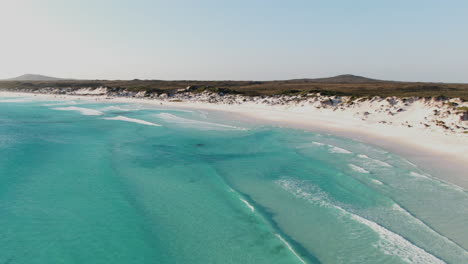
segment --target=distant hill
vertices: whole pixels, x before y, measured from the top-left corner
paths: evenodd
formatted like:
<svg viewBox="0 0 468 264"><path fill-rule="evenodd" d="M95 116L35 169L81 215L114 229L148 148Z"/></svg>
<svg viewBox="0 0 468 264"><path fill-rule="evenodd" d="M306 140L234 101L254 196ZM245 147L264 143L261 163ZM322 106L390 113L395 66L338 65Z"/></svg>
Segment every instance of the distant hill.
<svg viewBox="0 0 468 264"><path fill-rule="evenodd" d="M288 80L294 82L317 83L372 83L391 82L389 81L388 81L373 79L365 77L348 74L343 74L345 75L340 75L332 77L323 78L307 79L308 78L302 79L300 79Z"/></svg>
<svg viewBox="0 0 468 264"><path fill-rule="evenodd" d="M43 75L35 74L25 74L14 78L6 79L8 81L53 81L60 80L64 80L66 79L57 78Z"/></svg>

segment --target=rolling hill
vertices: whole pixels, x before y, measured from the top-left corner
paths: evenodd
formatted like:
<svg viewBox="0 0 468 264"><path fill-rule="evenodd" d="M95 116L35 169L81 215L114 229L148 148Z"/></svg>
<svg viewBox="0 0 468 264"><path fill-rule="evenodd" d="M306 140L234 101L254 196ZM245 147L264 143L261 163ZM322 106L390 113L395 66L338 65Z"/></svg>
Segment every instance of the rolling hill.
<svg viewBox="0 0 468 264"><path fill-rule="evenodd" d="M391 82L389 81L380 80L349 74L342 74L344 75L332 76L334 77L318 78L312 79L308 78L298 79L289 80L289 81L294 82L318 83L374 83Z"/></svg>
<svg viewBox="0 0 468 264"><path fill-rule="evenodd" d="M15 78L5 79L7 81L50 81L67 80L65 79L52 77L43 75L35 74L24 74Z"/></svg>

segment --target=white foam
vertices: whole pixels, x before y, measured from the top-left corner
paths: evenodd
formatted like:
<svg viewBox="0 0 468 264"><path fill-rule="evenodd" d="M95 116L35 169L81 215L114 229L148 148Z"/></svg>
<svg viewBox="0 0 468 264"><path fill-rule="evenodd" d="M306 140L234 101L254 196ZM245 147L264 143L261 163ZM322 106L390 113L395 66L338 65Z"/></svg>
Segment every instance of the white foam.
<svg viewBox="0 0 468 264"><path fill-rule="evenodd" d="M431 180L437 182L440 186L454 190L460 192L465 192L465 190L461 187L457 185L442 181L434 179L429 176L418 173L412 171L410 174L411 176L422 179L426 179Z"/></svg>
<svg viewBox="0 0 468 264"><path fill-rule="evenodd" d="M288 242L281 236L281 235L277 234L276 235L287 248L303 263L306 264L305 260L301 258Z"/></svg>
<svg viewBox="0 0 468 264"><path fill-rule="evenodd" d="M410 242L401 236L387 229L372 221L366 219L362 217L355 214L350 213L342 209L343 211L349 213L351 218L369 227L378 234L380 239L376 246L385 254L400 257L404 261L408 263L418 263L425 264L434 263L441 264L445 263L445 262L432 255L423 249L420 248Z"/></svg>
<svg viewBox="0 0 468 264"><path fill-rule="evenodd" d="M363 168L353 164L348 164L350 168L357 172L364 173L369 173L369 171L368 171Z"/></svg>
<svg viewBox="0 0 468 264"><path fill-rule="evenodd" d="M79 104L75 101L67 101L63 102L53 103L43 104L43 106L54 106L69 105L74 105Z"/></svg>
<svg viewBox="0 0 468 264"><path fill-rule="evenodd" d="M448 238L446 237L434 230L419 219L414 216L407 211L398 204L394 203L396 204L391 205L393 210L403 214L407 217L409 218L417 224L421 226L422 226L428 230L433 234L439 237L443 240L445 245L450 245L454 247L455 247L461 251L463 255L468 256L468 254L465 250ZM455 253L453 254L457 254L459 253Z"/></svg>
<svg viewBox="0 0 468 264"><path fill-rule="evenodd" d="M391 167L393 166L385 162L375 159L371 158L366 155L362 154L359 154L358 157L365 159L371 160L373 162L383 167Z"/></svg>
<svg viewBox="0 0 468 264"><path fill-rule="evenodd" d="M323 143L317 142L314 141L314 142L311 143L318 146L322 146L326 145Z"/></svg>
<svg viewBox="0 0 468 264"><path fill-rule="evenodd" d="M414 167L419 167L417 165L407 160L405 160L406 162Z"/></svg>
<svg viewBox="0 0 468 264"><path fill-rule="evenodd" d="M161 113L156 115L158 116L158 117L163 119L167 122L175 123L184 125L188 125L188 126L200 129L218 129L239 130L246 130L243 128L241 128L233 126L215 123L195 120L179 117L169 113Z"/></svg>
<svg viewBox="0 0 468 264"><path fill-rule="evenodd" d="M421 178L429 179L429 177L422 174L418 173L412 171L411 173L410 171L410 175L414 177Z"/></svg>
<svg viewBox="0 0 468 264"><path fill-rule="evenodd" d="M332 153L349 154L353 153L352 152L348 150L335 146L331 145L327 145L330 147L329 152Z"/></svg>
<svg viewBox="0 0 468 264"><path fill-rule="evenodd" d="M63 107L53 108L54 110L69 111L77 111L84 115L88 115L92 116L103 115L103 112L97 110L85 108L71 106L69 107Z"/></svg>
<svg viewBox="0 0 468 264"><path fill-rule="evenodd" d="M116 117L111 117L103 118L101 119L109 120L113 120L129 122L137 123L146 125L155 126L161 126L161 125L138 119L129 118L124 116L118 116Z"/></svg>
<svg viewBox="0 0 468 264"><path fill-rule="evenodd" d="M120 111L124 112L133 111L137 111L141 109L137 108L130 108L119 106L110 106L102 108L99 110L104 111Z"/></svg>
<svg viewBox="0 0 468 264"><path fill-rule="evenodd" d="M466 192L464 191L466 190L461 187L457 185L444 183L439 184L444 187L446 187L459 192Z"/></svg>
<svg viewBox="0 0 468 264"><path fill-rule="evenodd" d="M247 201L241 198L239 198L242 202L246 204L249 209L253 212L255 211L254 205L253 207L248 201Z"/></svg>
<svg viewBox="0 0 468 264"><path fill-rule="evenodd" d="M379 237L379 241L373 245L387 255L397 256L407 263L436 264L446 263L441 260L413 244L401 236L372 221L347 211L341 207L333 204L329 200L328 195L322 191L315 185L304 188L305 182L291 179L281 179L276 181L282 188L296 196L296 197L304 199L312 203L322 207L332 208L337 210L344 216L346 216L372 229Z"/></svg>
<svg viewBox="0 0 468 264"><path fill-rule="evenodd" d="M372 161L379 165L383 167L391 167L393 166L385 162L379 160L373 159L371 159Z"/></svg>
<svg viewBox="0 0 468 264"><path fill-rule="evenodd" d="M382 185L384 184L380 181L376 179L372 179L371 181L376 184L381 185Z"/></svg>

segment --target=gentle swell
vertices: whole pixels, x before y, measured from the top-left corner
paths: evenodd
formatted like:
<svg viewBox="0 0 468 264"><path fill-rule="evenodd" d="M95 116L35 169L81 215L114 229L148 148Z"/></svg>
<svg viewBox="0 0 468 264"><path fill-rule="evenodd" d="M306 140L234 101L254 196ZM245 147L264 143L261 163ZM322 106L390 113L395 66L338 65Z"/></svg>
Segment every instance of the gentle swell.
<svg viewBox="0 0 468 264"><path fill-rule="evenodd" d="M445 262L413 244L401 236L374 222L347 211L341 207L328 202L326 198L327 194L322 191L317 187L313 193L301 187L302 182L290 179L281 179L276 181L277 184L285 190L297 197L304 199L316 205L323 207L332 208L338 210L341 214L369 227L379 236L379 241L374 246L378 248L383 254L397 256L407 263L417 263L426 264L435 263L440 264Z"/></svg>

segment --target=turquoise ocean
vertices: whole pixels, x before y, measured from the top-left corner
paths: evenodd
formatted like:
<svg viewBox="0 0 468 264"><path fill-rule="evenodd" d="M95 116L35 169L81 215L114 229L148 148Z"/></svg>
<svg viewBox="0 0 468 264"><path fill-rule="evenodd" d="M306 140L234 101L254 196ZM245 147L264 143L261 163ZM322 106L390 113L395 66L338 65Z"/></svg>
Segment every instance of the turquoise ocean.
<svg viewBox="0 0 468 264"><path fill-rule="evenodd" d="M74 101L33 100L29 97L2 97L0 101L0 263L48 264L53 263L156 263L160 264L189 263L240 263L244 264L281 263L468 263L468 191L441 180L399 156L377 147L349 139L321 133L245 123L200 110L186 110L133 104Z"/></svg>

